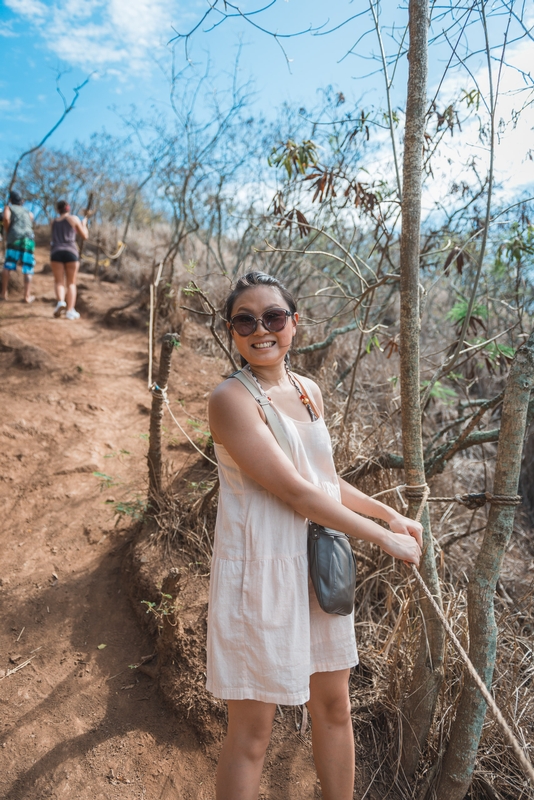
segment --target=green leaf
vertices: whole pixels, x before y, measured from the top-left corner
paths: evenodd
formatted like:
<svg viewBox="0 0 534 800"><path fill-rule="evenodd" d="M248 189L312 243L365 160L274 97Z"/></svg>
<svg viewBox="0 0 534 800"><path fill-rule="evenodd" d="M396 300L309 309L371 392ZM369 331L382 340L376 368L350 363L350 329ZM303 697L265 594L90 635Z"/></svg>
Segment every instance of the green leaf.
<svg viewBox="0 0 534 800"><path fill-rule="evenodd" d="M300 144L290 138L286 142L282 143L277 147L273 147L270 155L268 158L268 165L272 167L284 168L289 181L295 173L295 177L299 174L304 175L309 168L315 167L318 162L317 145L311 140L304 140Z"/></svg>
<svg viewBox="0 0 534 800"><path fill-rule="evenodd" d="M97 649L102 650L108 646L105 644L99 644L97 647Z"/></svg>
<svg viewBox="0 0 534 800"><path fill-rule="evenodd" d="M455 304L445 317L449 320L456 324L463 324L467 313L468 305L468 301L463 299L462 299L455 303ZM488 315L488 311L487 306L474 303L471 313L471 317L478 317L487 321Z"/></svg>
<svg viewBox="0 0 534 800"><path fill-rule="evenodd" d="M138 497L130 500L114 501L114 506L115 512L119 517L128 516L135 520L143 519L147 506L147 501Z"/></svg>
<svg viewBox="0 0 534 800"><path fill-rule="evenodd" d="M429 396L434 399L442 402L447 405L453 404L457 398L457 392L453 389L444 385L439 381L437 381L432 388ZM425 388L429 385L429 381L427 380L422 382L421 389Z"/></svg>
<svg viewBox="0 0 534 800"><path fill-rule="evenodd" d="M92 474L101 481L100 489L109 488L114 485L117 485L113 477L106 474L106 473L95 471Z"/></svg>

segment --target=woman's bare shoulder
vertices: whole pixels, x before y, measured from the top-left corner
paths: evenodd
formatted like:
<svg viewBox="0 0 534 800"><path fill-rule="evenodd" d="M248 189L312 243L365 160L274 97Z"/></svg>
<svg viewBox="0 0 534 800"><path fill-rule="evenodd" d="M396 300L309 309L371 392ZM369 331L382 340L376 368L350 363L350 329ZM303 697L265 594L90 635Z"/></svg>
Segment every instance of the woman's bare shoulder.
<svg viewBox="0 0 534 800"><path fill-rule="evenodd" d="M212 392L209 399L209 406L210 410L219 410L223 412L234 409L239 410L245 402L248 408L256 406L254 399L248 390L237 380L228 378L222 381Z"/></svg>
<svg viewBox="0 0 534 800"><path fill-rule="evenodd" d="M214 399L216 403L220 399L225 397L229 394L231 395L235 390L236 385L238 385L239 381L228 378L222 381L215 387L210 396L210 404Z"/></svg>
<svg viewBox="0 0 534 800"><path fill-rule="evenodd" d="M219 443L224 441L226 435L230 434L234 437L241 431L245 430L252 431L258 424L262 427L265 420L263 412L250 392L237 380L225 380L214 389L209 399L208 408L209 421L214 441Z"/></svg>

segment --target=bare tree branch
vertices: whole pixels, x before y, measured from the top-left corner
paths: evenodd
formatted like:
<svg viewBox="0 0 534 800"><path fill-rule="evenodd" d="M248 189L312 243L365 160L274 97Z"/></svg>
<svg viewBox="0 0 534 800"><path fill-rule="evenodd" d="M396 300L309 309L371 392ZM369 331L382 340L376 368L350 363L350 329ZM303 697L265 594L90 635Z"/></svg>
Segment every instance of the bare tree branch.
<svg viewBox="0 0 534 800"><path fill-rule="evenodd" d="M60 89L59 85L57 85L57 91L62 99L64 106L64 110L61 116L54 126L50 129L37 145L33 147L21 154L15 164L8 188L8 194L12 189L16 179L19 167L24 158L40 149L53 134L62 123L68 114L73 110L81 90L86 86L89 81L91 76L90 76L78 86L74 88L74 97L69 105ZM60 74L57 79L57 84L61 76Z"/></svg>

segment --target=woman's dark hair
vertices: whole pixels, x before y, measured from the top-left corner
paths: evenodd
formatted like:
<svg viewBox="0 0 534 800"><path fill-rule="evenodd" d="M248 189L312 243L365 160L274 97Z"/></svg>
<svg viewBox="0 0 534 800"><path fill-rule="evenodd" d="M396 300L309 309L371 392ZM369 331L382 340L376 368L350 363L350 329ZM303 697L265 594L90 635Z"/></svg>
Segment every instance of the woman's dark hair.
<svg viewBox="0 0 534 800"><path fill-rule="evenodd" d="M236 301L243 292L251 288L259 286L267 286L277 289L286 303L292 315L297 312L297 308L296 303L292 295L289 291L278 279L263 272L255 271L246 274L238 279L233 289L227 297L224 307L224 318L229 322L231 321L232 311ZM248 362L241 356L241 366L245 366ZM230 344L232 344L232 338L230 330L228 331ZM289 353L287 353L285 358L289 363Z"/></svg>
<svg viewBox="0 0 534 800"><path fill-rule="evenodd" d="M15 190L11 190L9 194L9 203L13 205L22 205L22 198L20 194Z"/></svg>
<svg viewBox="0 0 534 800"><path fill-rule="evenodd" d="M62 214L69 210L69 205L67 201L61 200L59 202L58 200L56 207L59 213Z"/></svg>
<svg viewBox="0 0 534 800"><path fill-rule="evenodd" d="M224 308L224 317L230 323L233 307L237 299L242 293L250 288L258 286L265 286L272 287L278 290L285 301L292 314L297 313L297 308L295 300L289 291L278 279L263 272L250 272L239 278L233 289L227 297Z"/></svg>

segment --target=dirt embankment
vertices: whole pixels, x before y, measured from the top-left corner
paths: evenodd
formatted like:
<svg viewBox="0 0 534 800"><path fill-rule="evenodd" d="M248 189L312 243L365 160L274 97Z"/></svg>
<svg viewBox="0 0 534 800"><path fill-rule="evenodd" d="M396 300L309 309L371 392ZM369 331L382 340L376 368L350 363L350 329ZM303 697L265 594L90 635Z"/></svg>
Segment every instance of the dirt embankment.
<svg viewBox="0 0 534 800"><path fill-rule="evenodd" d="M221 724L215 720L211 736L203 737L198 724L192 727L182 706L177 711L163 701L154 678L134 667L155 651L154 639L140 625L127 595L141 599L152 555L146 559L145 570L124 570L132 538L131 518L116 515L121 509L133 513L146 494L146 457L149 404L146 376L146 333L137 327L106 327L102 320L106 309L127 302L129 292L118 284L96 284L91 276L80 276L80 321L53 320L53 291L51 275L35 275L36 303L24 306L17 291L0 307L1 441L2 554L0 561L1 626L0 631L0 696L3 710L0 737L0 795L7 800L73 799L78 800L212 798ZM294 720L286 714L277 721L260 796L275 800L319 797L308 739L297 737ZM206 398L227 366L184 346L175 354L173 372L175 410L182 424L204 417ZM194 570L184 578L185 596L193 597L182 631L194 650L191 663L198 665L206 598L194 588ZM193 458L191 448L166 417L166 459L169 470L177 471ZM161 575L174 562L158 555ZM189 685L202 685L203 675L189 676ZM38 272L47 251L38 251ZM171 690L175 692L181 676L178 669ZM135 573L136 586L128 585ZM187 669L187 658L178 667Z"/></svg>

